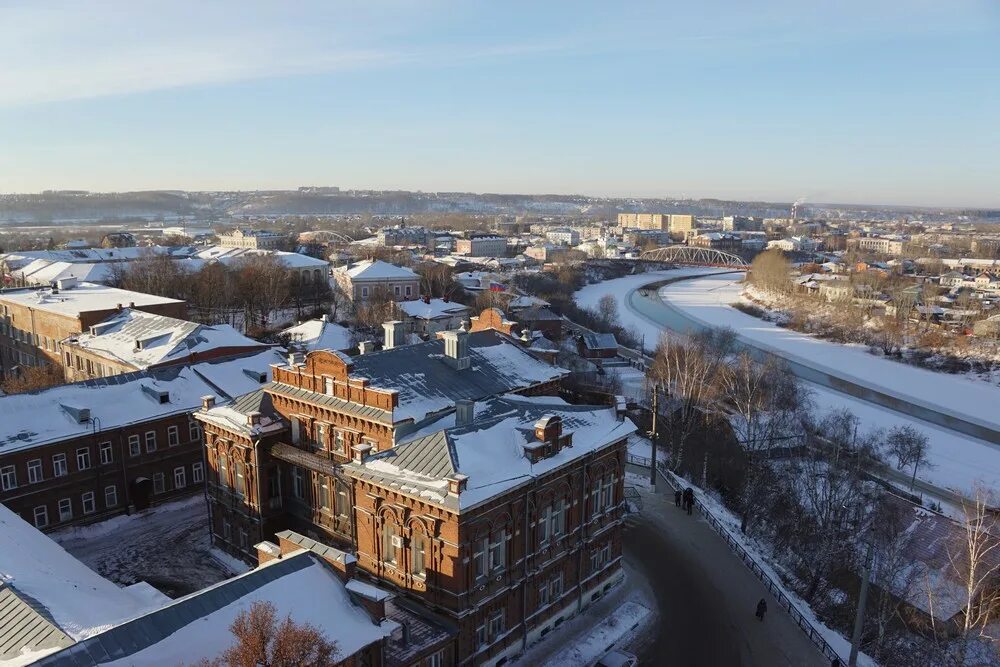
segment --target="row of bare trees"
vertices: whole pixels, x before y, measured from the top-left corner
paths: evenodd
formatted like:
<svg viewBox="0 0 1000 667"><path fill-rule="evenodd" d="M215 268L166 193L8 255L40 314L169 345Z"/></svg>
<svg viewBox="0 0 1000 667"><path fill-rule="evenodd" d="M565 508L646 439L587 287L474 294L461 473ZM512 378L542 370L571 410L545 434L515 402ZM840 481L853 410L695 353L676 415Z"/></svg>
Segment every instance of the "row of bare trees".
<svg viewBox="0 0 1000 667"><path fill-rule="evenodd" d="M698 477L709 452L695 451L695 443L704 443L705 433L726 434L736 443L728 452L740 469L740 483L719 485L724 502L742 518L742 530L765 545L799 594L827 621L849 631L857 601L852 596L870 551L875 592L864 629L864 648L882 664L961 664L973 648L1000 661L989 633L1000 621L1000 531L987 494L978 494L947 536L942 576L947 586L919 560L923 547L912 542L913 506L890 494L874 475L888 466L905 472L912 489L918 470L928 466L928 437L914 426L905 423L887 430L863 428L858 418L848 410L836 410L817 417L809 393L780 360L770 357L759 360L736 345L734 333L723 330L662 339L649 372L650 384L660 392L661 425L657 427L668 465L679 473ZM963 598L958 606L967 610L957 619L914 614L913 596L929 596L931 608L948 591Z"/></svg>
<svg viewBox="0 0 1000 667"><path fill-rule="evenodd" d="M210 262L193 271L186 268L185 263L165 256L152 254L132 262L115 264L109 282L113 286L187 301L193 317L206 323L229 323L250 333L266 330L275 323L274 318L278 312L294 309L297 317L312 315L319 310L327 312L343 309L349 303L347 297L337 289L332 289L326 280L301 282L297 273L290 271L273 255L248 255L228 265L217 262Z"/></svg>

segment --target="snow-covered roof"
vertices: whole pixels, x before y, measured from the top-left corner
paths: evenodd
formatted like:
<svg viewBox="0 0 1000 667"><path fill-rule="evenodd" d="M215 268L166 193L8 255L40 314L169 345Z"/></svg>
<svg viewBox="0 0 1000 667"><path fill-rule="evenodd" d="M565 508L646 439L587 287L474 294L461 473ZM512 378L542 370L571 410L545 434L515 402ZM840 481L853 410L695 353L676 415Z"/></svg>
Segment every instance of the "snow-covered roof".
<svg viewBox="0 0 1000 667"><path fill-rule="evenodd" d="M354 346L351 331L347 328L324 319L314 319L303 322L284 330L281 334L290 336L291 344L309 351L324 349L339 350L348 350Z"/></svg>
<svg viewBox="0 0 1000 667"><path fill-rule="evenodd" d="M317 268L325 268L330 265L326 260L320 259L297 253L275 250L248 248L238 248L218 246L212 246L199 249L190 257L194 260L213 261L228 265L238 261L256 256L270 256L275 258L287 268L292 269Z"/></svg>
<svg viewBox="0 0 1000 667"><path fill-rule="evenodd" d="M513 298L508 305L508 310L514 310L535 307L548 307L550 304L546 301L537 297L528 295Z"/></svg>
<svg viewBox="0 0 1000 667"><path fill-rule="evenodd" d="M587 349L594 350L601 350L612 349L617 351L618 347L617 340L613 334L605 333L588 333L582 335L583 343Z"/></svg>
<svg viewBox="0 0 1000 667"><path fill-rule="evenodd" d="M328 565L310 551L302 550L269 562L251 571L180 599L169 605L106 631L100 635L74 645L42 660L39 665L54 666L104 665L108 667L131 667L137 665L180 665L217 657L233 644L234 638L229 629L238 614L249 609L254 602L270 602L275 608L278 621L288 616L297 623L314 625L328 640L337 643L338 657L345 658L391 635L399 626L392 620L375 621L361 604L353 601L345 585Z"/></svg>
<svg viewBox="0 0 1000 667"><path fill-rule="evenodd" d="M282 348L271 348L251 355L213 360L195 364L190 367L198 376L224 397L235 397L244 395L257 389L271 381L271 366L288 361Z"/></svg>
<svg viewBox="0 0 1000 667"><path fill-rule="evenodd" d="M190 412L201 404L200 396L217 394L193 369L179 366L147 371L139 371L50 388L34 392L0 397L0 454L92 434L97 424L106 431L174 414ZM89 419L83 420L83 410L89 410Z"/></svg>
<svg viewBox="0 0 1000 667"><path fill-rule="evenodd" d="M392 413L393 423L407 420L420 421L427 416L452 407L457 399L477 400L560 378L568 372L542 362L530 355L518 344L491 329L468 334L471 367L465 370L455 370L444 357L444 342L439 339L351 357L351 377L367 378L372 388L396 390L399 403Z"/></svg>
<svg viewBox="0 0 1000 667"><path fill-rule="evenodd" d="M50 651L96 634L116 624L149 611L155 604L146 596L119 587L96 573L72 556L54 541L27 523L11 510L0 503L0 590L9 605L15 598L27 604L38 616L32 619L23 613L20 620L37 631L42 629L41 622L50 624L58 634L36 637L25 635L6 615L0 626L0 637L17 644L9 647L0 642L0 664L24 664L16 656L24 649L35 652Z"/></svg>
<svg viewBox="0 0 1000 667"><path fill-rule="evenodd" d="M0 297L5 301L22 305L36 310L75 317L87 312L115 310L118 306L127 306L131 304L137 307L168 304L183 303L182 301L93 283L82 282L68 289L57 290L45 289L23 289L4 292Z"/></svg>
<svg viewBox="0 0 1000 667"><path fill-rule="evenodd" d="M401 267L379 260L366 260L347 267L341 267L335 271L346 273L354 282L389 280L393 279L402 280L418 278L417 274L409 269Z"/></svg>
<svg viewBox="0 0 1000 667"><path fill-rule="evenodd" d="M181 360L190 355L226 348L235 351L268 347L243 335L227 324L205 325L129 308L124 309L92 327L89 331L72 337L66 341L75 347L130 365L136 369L143 369L160 364Z"/></svg>
<svg viewBox="0 0 1000 667"><path fill-rule="evenodd" d="M459 303L436 298L426 302L422 299L418 300L397 302L397 307L409 317L424 320L431 320L451 317L469 312L469 307Z"/></svg>
<svg viewBox="0 0 1000 667"><path fill-rule="evenodd" d="M362 463L344 464L348 474L384 485L406 494L458 511L468 510L527 482L628 437L637 427L627 418L619 422L613 407L571 405L557 397L543 396L531 397L510 394L475 405L474 424L456 428L454 414L445 417L408 436L404 443L366 458ZM526 457L524 446L536 441L534 423L546 416L558 416L562 422L563 436L572 433L572 446L562 448L556 453L533 463ZM466 487L457 497L448 494L448 478L457 474L467 476Z"/></svg>

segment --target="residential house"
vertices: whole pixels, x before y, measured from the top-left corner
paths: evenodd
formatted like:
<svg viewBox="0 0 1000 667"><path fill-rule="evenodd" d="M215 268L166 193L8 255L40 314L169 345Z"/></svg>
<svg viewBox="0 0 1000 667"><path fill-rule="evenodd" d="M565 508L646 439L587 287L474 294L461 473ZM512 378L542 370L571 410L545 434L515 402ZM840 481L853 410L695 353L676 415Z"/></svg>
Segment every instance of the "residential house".
<svg viewBox="0 0 1000 667"><path fill-rule="evenodd" d="M408 268L401 267L379 260L368 260L334 269L333 273L335 281L342 291L354 302L364 302L381 295L390 300L405 301L416 299L420 296L420 277Z"/></svg>
<svg viewBox="0 0 1000 667"><path fill-rule="evenodd" d="M465 305L452 301L448 298L431 298L425 295L419 300L397 302L396 306L402 315L402 319L407 333L415 333L421 335L428 335L441 331L459 328L461 324L469 315L470 309Z"/></svg>
<svg viewBox="0 0 1000 667"><path fill-rule="evenodd" d="M588 333L577 336L577 345L578 353L583 357L590 360L597 359L613 359L617 357L618 353L618 344L614 334L598 333Z"/></svg>
<svg viewBox="0 0 1000 667"><path fill-rule="evenodd" d="M332 322L329 315L325 314L321 318L309 320L283 330L279 335L283 337L287 336L289 348L297 352L305 353L317 350L329 350L346 351L355 347L354 335L348 328Z"/></svg>

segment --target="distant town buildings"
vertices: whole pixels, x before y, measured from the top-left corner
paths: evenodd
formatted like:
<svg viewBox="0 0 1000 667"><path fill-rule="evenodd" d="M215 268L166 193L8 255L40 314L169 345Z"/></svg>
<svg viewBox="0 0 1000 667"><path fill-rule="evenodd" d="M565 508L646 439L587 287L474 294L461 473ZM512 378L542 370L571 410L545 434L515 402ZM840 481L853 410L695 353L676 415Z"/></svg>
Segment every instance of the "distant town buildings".
<svg viewBox="0 0 1000 667"><path fill-rule="evenodd" d="M631 228L663 231L683 236L695 228L695 219L693 215L687 214L641 213L620 213L617 218L619 227L624 229Z"/></svg>
<svg viewBox="0 0 1000 667"><path fill-rule="evenodd" d="M487 234L473 234L466 238L460 238L455 241L455 251L457 254L476 257L502 257L506 255L507 245L507 241L505 237L497 235Z"/></svg>
<svg viewBox="0 0 1000 667"><path fill-rule="evenodd" d="M225 248L242 248L260 250L282 250L287 242L287 238L282 235L268 231L263 231L236 229L228 234L222 234L218 236L219 245Z"/></svg>
<svg viewBox="0 0 1000 667"><path fill-rule="evenodd" d="M381 260L367 260L334 269L333 273L334 279L339 287L354 302L364 302L381 295L390 300L401 301L415 299L420 296L420 277L409 269L390 264Z"/></svg>

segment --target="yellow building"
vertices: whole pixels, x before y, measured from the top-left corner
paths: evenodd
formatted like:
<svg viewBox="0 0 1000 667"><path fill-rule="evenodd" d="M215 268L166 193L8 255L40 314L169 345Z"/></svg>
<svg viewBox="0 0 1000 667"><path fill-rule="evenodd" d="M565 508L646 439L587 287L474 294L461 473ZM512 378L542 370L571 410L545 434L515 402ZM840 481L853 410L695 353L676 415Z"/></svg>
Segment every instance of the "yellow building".
<svg viewBox="0 0 1000 667"><path fill-rule="evenodd" d="M685 234L693 229L695 221L694 216L689 214L639 213L620 213L618 217L618 226L622 228L667 231L671 233Z"/></svg>

